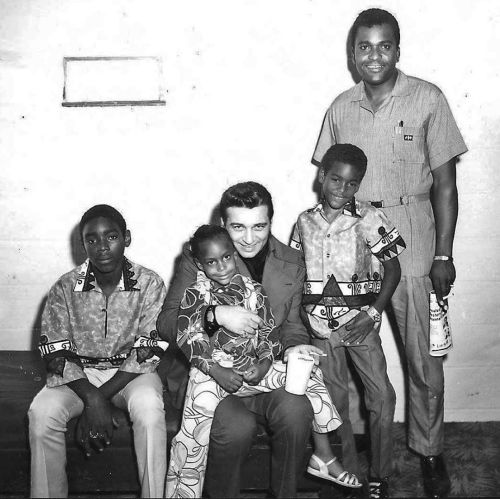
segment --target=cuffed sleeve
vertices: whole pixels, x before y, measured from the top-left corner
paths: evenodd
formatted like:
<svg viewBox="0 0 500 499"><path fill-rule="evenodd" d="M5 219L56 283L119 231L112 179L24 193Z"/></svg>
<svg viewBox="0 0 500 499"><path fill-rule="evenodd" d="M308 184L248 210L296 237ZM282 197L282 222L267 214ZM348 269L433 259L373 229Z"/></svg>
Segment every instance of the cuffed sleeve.
<svg viewBox="0 0 500 499"><path fill-rule="evenodd" d="M190 287L185 290L180 306L177 323L178 330L177 335L177 344L183 353L189 360L192 366L196 367L207 375L214 362L212 356L210 341L208 336L205 332L203 327L205 311L207 305L204 298L198 289Z"/></svg>
<svg viewBox="0 0 500 499"><path fill-rule="evenodd" d="M39 345L39 349L47 369L47 386L52 387L61 385L86 377L77 355L77 348L74 342L70 320L70 314L62 282L57 282L50 290L42 315L41 335Z"/></svg>
<svg viewBox="0 0 500 499"><path fill-rule="evenodd" d="M163 281L159 278L152 278L145 293L140 314L137 335L134 343L129 355L118 370L133 373L150 373L155 371L163 354L166 350L168 346L168 342L160 338L156 328L156 322L166 295L166 289Z"/></svg>

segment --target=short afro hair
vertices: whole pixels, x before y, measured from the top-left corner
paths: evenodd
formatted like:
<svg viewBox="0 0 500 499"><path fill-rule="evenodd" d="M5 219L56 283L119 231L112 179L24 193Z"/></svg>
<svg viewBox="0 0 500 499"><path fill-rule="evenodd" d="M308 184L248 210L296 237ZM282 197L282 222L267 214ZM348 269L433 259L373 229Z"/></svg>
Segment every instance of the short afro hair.
<svg viewBox="0 0 500 499"><path fill-rule="evenodd" d="M363 178L367 168L367 158L364 152L357 146L350 144L335 144L329 148L323 157L320 166L326 175L329 170L335 161L355 166Z"/></svg>
<svg viewBox="0 0 500 499"><path fill-rule="evenodd" d="M190 245L191 251L194 257L199 260L201 251L200 248L202 244L207 241L218 239L226 239L230 243L231 247L234 247L232 241L228 232L225 228L218 225L210 224L206 224L199 227L195 232L189 241Z"/></svg>
<svg viewBox="0 0 500 499"><path fill-rule="evenodd" d="M80 221L79 226L80 236L83 237L83 230L86 224L90 221L97 218L102 217L110 219L114 221L118 226L121 232L124 237L127 229L126 222L124 218L118 210L111 206L104 204L100 204L92 207L85 212L82 217Z"/></svg>
<svg viewBox="0 0 500 499"><path fill-rule="evenodd" d="M364 27L370 28L377 25L387 24L392 28L397 46L398 48L400 44L400 30L398 22L394 16L386 10L376 8L373 8L362 11L356 18L350 31L351 45L354 48L355 39L359 28Z"/></svg>

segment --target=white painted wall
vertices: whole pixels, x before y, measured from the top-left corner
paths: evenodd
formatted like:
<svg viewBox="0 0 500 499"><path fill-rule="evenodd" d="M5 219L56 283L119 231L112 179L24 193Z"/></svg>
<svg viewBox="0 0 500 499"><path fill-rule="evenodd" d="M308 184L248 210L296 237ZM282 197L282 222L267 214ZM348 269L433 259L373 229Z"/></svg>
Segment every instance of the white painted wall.
<svg viewBox="0 0 500 499"><path fill-rule="evenodd" d="M255 179L268 186L276 202L274 234L286 241L297 214L316 200L311 188L315 169L309 162L325 108L338 93L352 85L345 51L347 31L358 12L374 4L360 0L153 1L43 0L0 0L0 349L31 349L40 305L54 279L74 266L69 236L84 210L96 203L107 202L123 210L133 234L129 257L158 271L168 283L181 244L199 224L207 222L224 188L240 180ZM460 163L458 175L461 206L455 249L458 277L451 309L455 347L446 362L446 420L500 420L500 393L494 381L500 377L499 303L497 290L500 279L500 206L492 202L500 184L496 161L500 153L499 77L500 2L492 0L422 0L412 3L388 0L382 5L396 14L402 30L400 67L406 72L434 82L444 89L470 150ZM154 55L163 58L166 107L104 108L62 108L63 56L102 56ZM389 329L383 329L383 339L390 365L390 376L398 391L397 418L403 418L404 394L398 356Z"/></svg>

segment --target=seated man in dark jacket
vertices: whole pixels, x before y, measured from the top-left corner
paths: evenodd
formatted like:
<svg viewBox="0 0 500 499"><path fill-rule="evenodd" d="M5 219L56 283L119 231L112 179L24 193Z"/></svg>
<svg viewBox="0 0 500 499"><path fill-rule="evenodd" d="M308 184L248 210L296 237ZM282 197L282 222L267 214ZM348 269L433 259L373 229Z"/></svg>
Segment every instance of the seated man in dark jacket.
<svg viewBox="0 0 500 499"><path fill-rule="evenodd" d="M212 497L235 497L239 496L241 468L249 452L258 422L263 422L270 430L272 441L271 493L277 497L292 497L296 495L297 477L302 471L305 450L310 434L313 411L307 397L288 394L283 388L243 399L230 395L218 406L212 426L206 483L207 492ZM285 362L291 349L321 353L319 349L309 344L309 336L299 316L303 283L305 278L305 266L300 253L286 246L270 234L273 206L270 194L262 185L254 182L244 182L233 186L226 190L221 198L220 209L223 224L228 231L238 253L238 271L262 284L269 298L283 348ZM180 263L169 290L157 323L159 334L172 345L177 337L177 318L180 304L185 290L196 278L198 270L189 249L185 246ZM205 313L205 330L210 336L220 325L237 334L250 334L259 326L260 320L258 316L238 306L220 305L215 307L207 305ZM172 367L169 374L169 388L183 393L188 373L187 363L182 367L178 361L176 370ZM237 389L244 382L241 375L233 372L231 382ZM211 369L210 374L220 385L224 380L217 378L228 375Z"/></svg>

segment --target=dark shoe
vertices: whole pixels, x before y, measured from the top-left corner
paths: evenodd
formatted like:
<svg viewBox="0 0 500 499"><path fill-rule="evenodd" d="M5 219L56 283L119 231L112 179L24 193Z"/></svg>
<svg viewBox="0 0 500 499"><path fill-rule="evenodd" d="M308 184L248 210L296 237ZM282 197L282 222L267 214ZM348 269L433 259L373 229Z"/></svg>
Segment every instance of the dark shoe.
<svg viewBox="0 0 500 499"><path fill-rule="evenodd" d="M388 486L388 478L369 478L369 499L389 499Z"/></svg>
<svg viewBox="0 0 500 499"><path fill-rule="evenodd" d="M446 496L451 487L450 481L442 455L438 455L436 456L421 456L421 465L424 484L424 488L431 498L438 499Z"/></svg>

